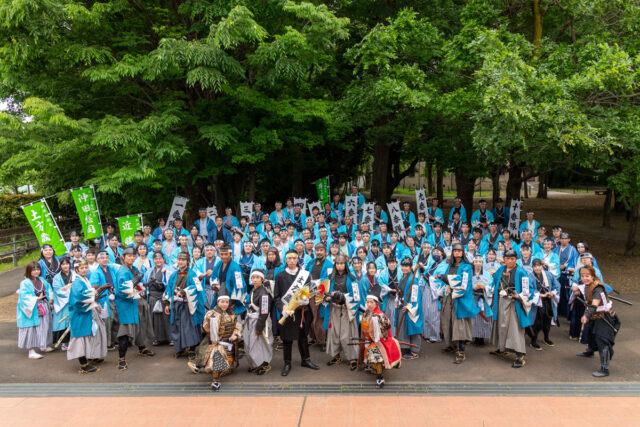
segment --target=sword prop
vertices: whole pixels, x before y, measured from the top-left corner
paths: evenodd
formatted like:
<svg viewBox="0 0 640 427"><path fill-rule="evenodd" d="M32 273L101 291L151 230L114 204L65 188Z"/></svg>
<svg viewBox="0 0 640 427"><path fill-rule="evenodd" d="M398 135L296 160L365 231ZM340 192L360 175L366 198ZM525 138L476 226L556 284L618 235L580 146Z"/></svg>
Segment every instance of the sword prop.
<svg viewBox="0 0 640 427"><path fill-rule="evenodd" d="M362 338L354 338L356 337L350 339L357 342L350 343L347 345L352 345L369 344L373 343L372 341ZM416 348L420 348L416 345L400 341L398 341L399 344Z"/></svg>

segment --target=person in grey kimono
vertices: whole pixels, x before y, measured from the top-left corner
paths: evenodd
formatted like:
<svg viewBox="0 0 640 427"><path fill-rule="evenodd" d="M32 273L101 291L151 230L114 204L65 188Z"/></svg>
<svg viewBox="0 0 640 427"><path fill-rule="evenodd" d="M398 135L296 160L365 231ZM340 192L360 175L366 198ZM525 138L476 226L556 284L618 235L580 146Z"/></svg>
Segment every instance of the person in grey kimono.
<svg viewBox="0 0 640 427"><path fill-rule="evenodd" d="M516 358L512 365L513 369L525 366L526 345L525 340L525 328L531 325L529 314L531 304L535 291L532 287L531 281L527 272L516 264L517 254L514 250L507 250L504 254L505 265L498 269L493 278L493 320L491 342L498 348L490 354L503 357L511 351L516 352Z"/></svg>

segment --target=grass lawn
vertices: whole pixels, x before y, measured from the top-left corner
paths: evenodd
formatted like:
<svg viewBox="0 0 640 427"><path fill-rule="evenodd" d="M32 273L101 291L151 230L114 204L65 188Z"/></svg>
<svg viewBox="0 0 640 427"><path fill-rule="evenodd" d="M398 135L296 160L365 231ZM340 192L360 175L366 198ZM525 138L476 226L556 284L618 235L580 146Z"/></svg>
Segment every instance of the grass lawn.
<svg viewBox="0 0 640 427"><path fill-rule="evenodd" d="M35 249L24 255L18 259L18 267L24 266L29 262L38 260L40 257L40 249ZM10 260L9 262L0 264L0 273L10 270L17 267L14 267L12 262Z"/></svg>

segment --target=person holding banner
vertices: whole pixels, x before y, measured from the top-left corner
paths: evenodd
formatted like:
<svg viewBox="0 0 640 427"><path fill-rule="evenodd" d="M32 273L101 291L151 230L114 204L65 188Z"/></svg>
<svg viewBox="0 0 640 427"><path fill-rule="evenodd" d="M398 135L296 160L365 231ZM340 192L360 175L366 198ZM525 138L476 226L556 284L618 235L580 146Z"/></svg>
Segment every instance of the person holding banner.
<svg viewBox="0 0 640 427"><path fill-rule="evenodd" d="M142 280L143 276L133 265L135 258L135 250L128 246L123 252L123 265L117 270L115 285L115 303L118 315L119 325L117 334L119 358L118 369L123 370L128 369L126 358L127 349L130 342L138 346L140 356L148 357L156 354L147 348L153 342L153 330L148 312L148 305L145 300L146 310L146 317L140 320L139 305L138 301L141 297L138 287Z"/></svg>
<svg viewBox="0 0 640 427"><path fill-rule="evenodd" d="M18 330L18 347L28 349L28 359L41 359L43 356L35 351L37 347L43 352L50 352L54 350L49 346L53 343L52 328L52 317L49 302L53 292L48 282L41 277L41 269L39 263L31 262L26 266L24 279L20 283L18 294L18 301L16 309L16 315Z"/></svg>
<svg viewBox="0 0 640 427"><path fill-rule="evenodd" d="M97 291L92 286L87 276L88 270L88 264L84 260L75 264L75 278L71 286L69 301L70 343L67 352L67 360L79 359L80 367L79 373L84 374L98 372L96 365L102 363L107 353L107 335L104 323L100 318L101 307L95 300Z"/></svg>
<svg viewBox="0 0 640 427"><path fill-rule="evenodd" d="M88 247L82 243L79 242L79 235L77 231L73 230L69 233L70 241L65 243L65 248L67 249L67 253L70 257L70 251L72 247L76 246L80 246L82 249L82 255L84 255L88 249Z"/></svg>
<svg viewBox="0 0 640 427"><path fill-rule="evenodd" d="M181 251L177 257L177 268L170 276L163 296L164 314L170 316L170 326L169 333L175 349L177 358L185 355L191 360L195 359L195 347L200 343L202 336L202 324L205 314L203 289L194 271L188 268L189 262L189 254Z"/></svg>
<svg viewBox="0 0 640 427"><path fill-rule="evenodd" d="M297 341L300 354L302 361L300 366L315 370L320 368L311 361L307 339L307 337L313 319L313 315L307 301L301 303L291 314L287 315L280 328L280 334L283 344L283 352L284 364L281 375L286 376L291 372L292 350L293 341ZM279 313L284 314L285 303L294 295L292 287L295 283L297 288L308 286L309 278L309 272L298 267L298 253L293 250L288 250L285 260L286 264L285 270L276 275L274 293L274 304Z"/></svg>

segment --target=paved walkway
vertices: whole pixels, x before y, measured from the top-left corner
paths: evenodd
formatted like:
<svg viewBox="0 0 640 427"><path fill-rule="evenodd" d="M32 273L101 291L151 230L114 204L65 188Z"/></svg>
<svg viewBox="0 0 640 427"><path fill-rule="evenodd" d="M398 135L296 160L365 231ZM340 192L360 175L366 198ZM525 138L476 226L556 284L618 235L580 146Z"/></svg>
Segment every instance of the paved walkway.
<svg viewBox="0 0 640 427"><path fill-rule="evenodd" d="M10 426L84 426L169 426L273 426L277 427L300 426L404 426L408 424L419 426L519 426L599 426L631 427L640 425L640 398L602 397L595 399L591 397L490 397L342 396L242 397L211 396L207 397L142 397L133 399L129 397L94 398L90 397L64 398L0 398L3 425Z"/></svg>

